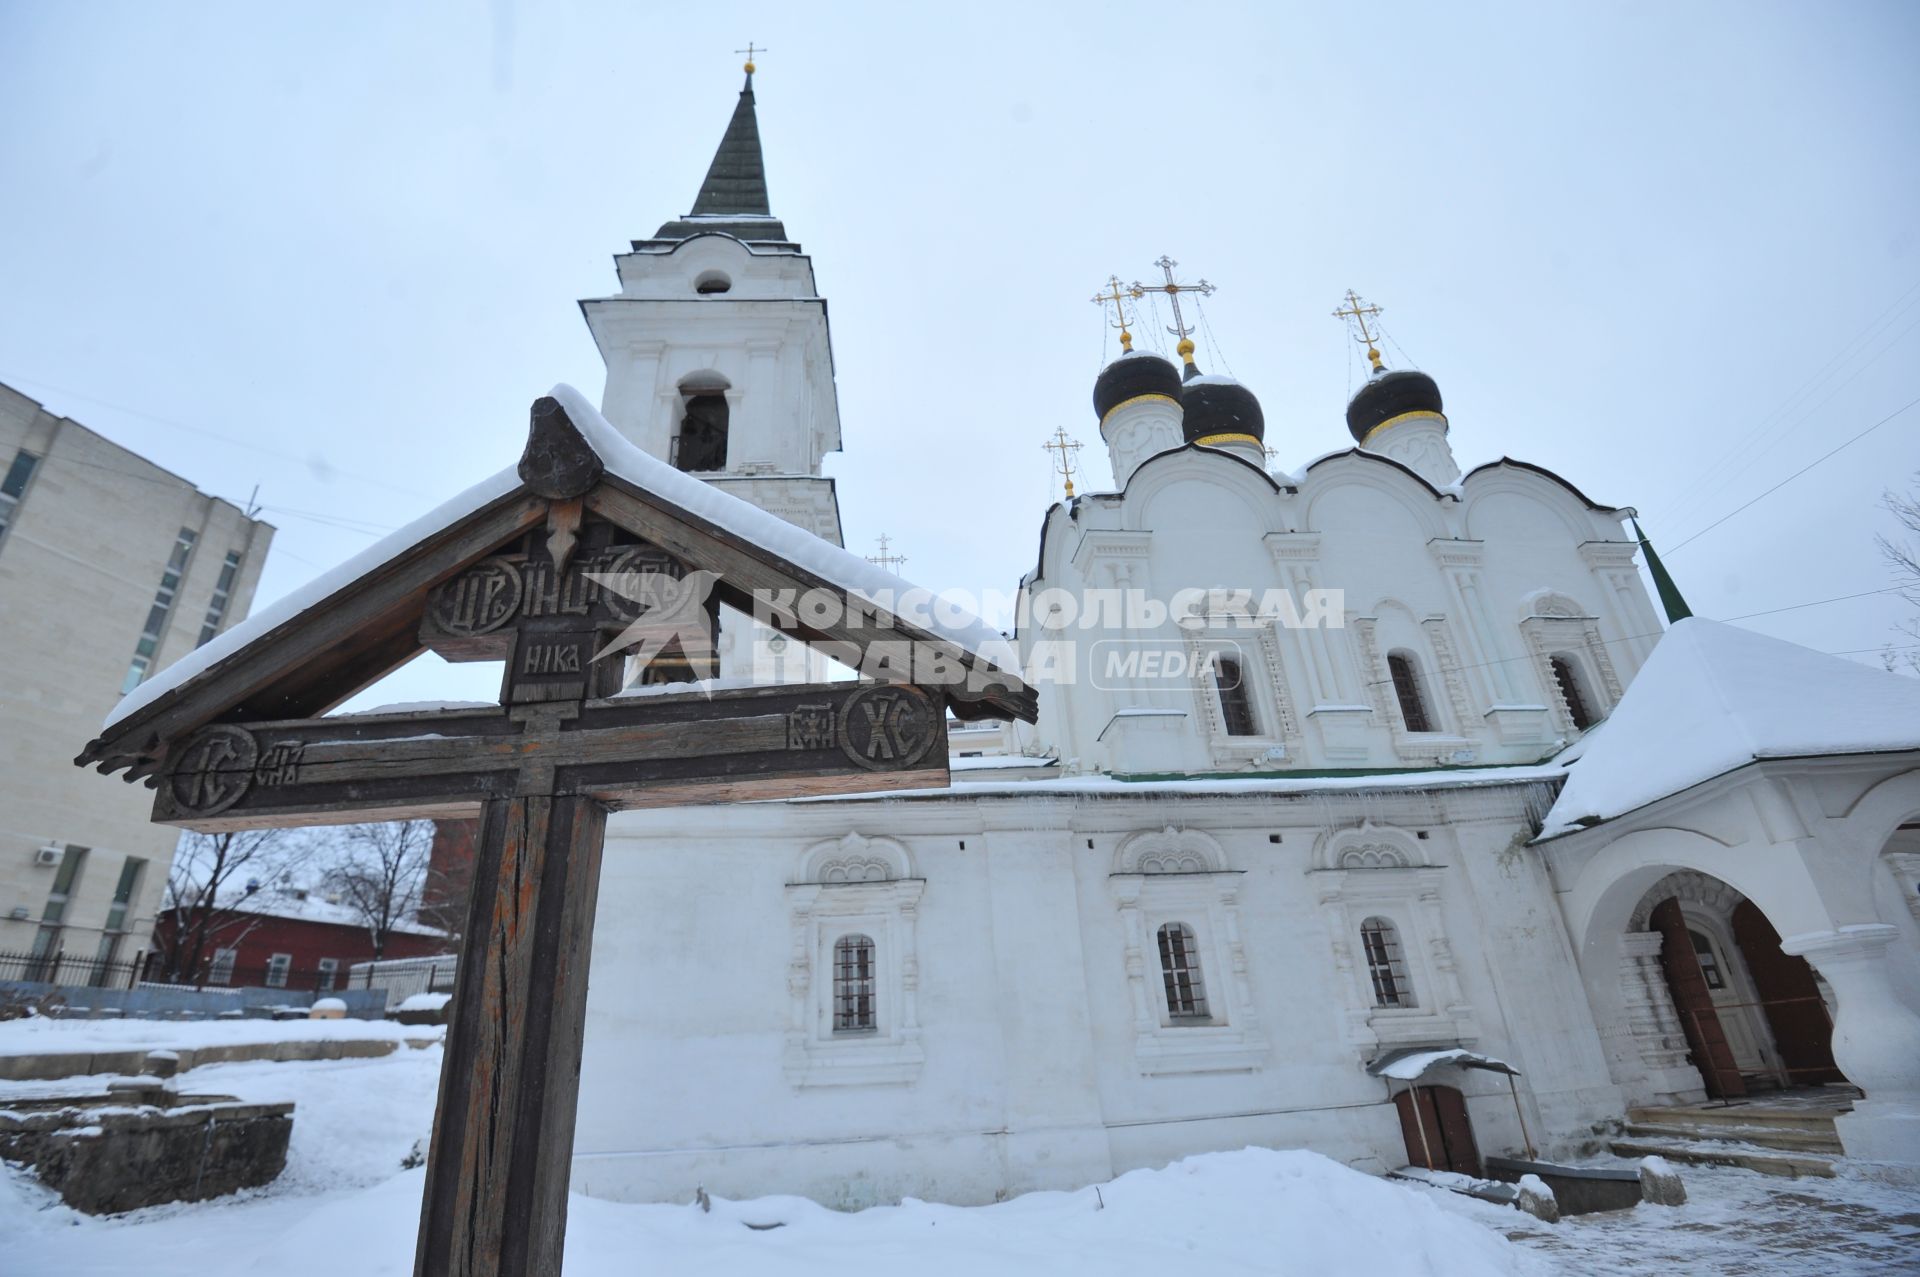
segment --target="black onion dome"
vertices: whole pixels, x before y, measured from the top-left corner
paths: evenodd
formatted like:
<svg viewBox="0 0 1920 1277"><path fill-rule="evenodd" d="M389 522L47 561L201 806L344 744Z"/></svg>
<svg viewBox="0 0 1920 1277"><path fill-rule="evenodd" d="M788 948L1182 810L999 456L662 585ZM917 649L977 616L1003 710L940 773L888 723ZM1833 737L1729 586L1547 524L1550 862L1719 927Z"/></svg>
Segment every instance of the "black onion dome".
<svg viewBox="0 0 1920 1277"><path fill-rule="evenodd" d="M1242 435L1264 440L1264 416L1257 398L1244 385L1230 378L1212 375L1203 375L1186 380L1182 392L1184 409L1183 434L1185 441L1193 442L1223 435Z"/></svg>
<svg viewBox="0 0 1920 1277"><path fill-rule="evenodd" d="M1375 374L1351 400L1345 416L1350 432L1355 441L1363 443L1370 432L1385 422L1411 412L1443 413L1441 391L1432 377L1418 370L1393 370Z"/></svg>
<svg viewBox="0 0 1920 1277"><path fill-rule="evenodd" d="M1093 404L1098 418L1102 420L1117 406L1144 395L1161 395L1178 401L1181 397L1181 378L1174 366L1162 357L1144 352L1133 352L1114 360L1097 377L1093 393Z"/></svg>

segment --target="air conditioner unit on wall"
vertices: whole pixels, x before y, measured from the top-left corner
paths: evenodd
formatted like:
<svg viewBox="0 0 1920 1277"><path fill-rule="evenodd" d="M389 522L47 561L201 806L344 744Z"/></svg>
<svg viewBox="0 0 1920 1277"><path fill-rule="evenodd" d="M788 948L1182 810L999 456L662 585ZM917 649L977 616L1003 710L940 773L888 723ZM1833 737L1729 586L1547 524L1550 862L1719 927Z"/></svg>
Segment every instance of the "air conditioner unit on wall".
<svg viewBox="0 0 1920 1277"><path fill-rule="evenodd" d="M29 906L21 905L12 908L9 915L10 919L16 921L23 921L28 920L30 913Z"/></svg>
<svg viewBox="0 0 1920 1277"><path fill-rule="evenodd" d="M58 865L64 856L65 848L56 844L48 844L37 849L34 862L36 866L47 867Z"/></svg>

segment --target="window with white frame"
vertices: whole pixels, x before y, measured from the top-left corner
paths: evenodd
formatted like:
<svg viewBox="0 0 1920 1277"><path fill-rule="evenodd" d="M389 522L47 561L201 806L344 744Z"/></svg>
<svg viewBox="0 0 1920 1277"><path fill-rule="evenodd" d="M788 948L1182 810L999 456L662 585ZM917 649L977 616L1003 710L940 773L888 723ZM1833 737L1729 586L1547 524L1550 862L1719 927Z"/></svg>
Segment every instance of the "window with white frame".
<svg viewBox="0 0 1920 1277"><path fill-rule="evenodd" d="M1592 727L1597 720L1576 669L1574 659L1566 654L1555 654L1549 657L1549 667L1554 677L1556 687L1569 718L1577 729L1584 731Z"/></svg>
<svg viewBox="0 0 1920 1277"><path fill-rule="evenodd" d="M217 948L214 953L208 976L208 983L219 985L227 985L231 983L237 957L237 950L230 948Z"/></svg>
<svg viewBox="0 0 1920 1277"><path fill-rule="evenodd" d="M1310 876L1321 908L1336 979L1345 992L1339 1012L1350 1042L1362 1051L1440 1041L1468 1043L1479 1037L1477 1018L1468 1001L1448 935L1442 891L1450 870L1428 859L1436 840L1367 819L1356 825L1324 832L1316 844Z"/></svg>
<svg viewBox="0 0 1920 1277"><path fill-rule="evenodd" d="M1415 658L1405 651L1395 651L1388 654L1387 664L1400 715L1406 730L1412 733L1425 733L1434 730L1430 707Z"/></svg>
<svg viewBox="0 0 1920 1277"><path fill-rule="evenodd" d="M1213 680L1226 733L1231 736L1255 736L1260 734L1250 692L1246 682L1244 667L1238 657L1221 654L1215 654Z"/></svg>
<svg viewBox="0 0 1920 1277"><path fill-rule="evenodd" d="M833 1026L835 1033L868 1033L876 1029L874 941L866 935L854 934L840 937L834 944Z"/></svg>
<svg viewBox="0 0 1920 1277"><path fill-rule="evenodd" d="M925 883L915 875L909 850L900 841L852 833L814 844L803 853L794 880L786 887L792 938L787 978L791 1009L782 1069L794 1086L903 1084L916 1080L925 1060L917 1014L919 963L917 948L918 906Z"/></svg>
<svg viewBox="0 0 1920 1277"><path fill-rule="evenodd" d="M266 970L265 983L267 987L282 988L287 986L292 959L290 954L278 953L271 955Z"/></svg>
<svg viewBox="0 0 1920 1277"><path fill-rule="evenodd" d="M1168 1016L1175 1022L1205 1021L1208 1017L1207 1005L1198 947L1193 929L1184 922L1171 922L1161 926L1157 936Z"/></svg>
<svg viewBox="0 0 1920 1277"><path fill-rule="evenodd" d="M1362 922L1360 932L1376 1007L1411 1007L1415 1005L1412 988L1397 928L1387 918L1372 916Z"/></svg>
<svg viewBox="0 0 1920 1277"><path fill-rule="evenodd" d="M328 992L334 990L337 979L339 960L332 957L318 959L317 967L318 975L317 990L323 992Z"/></svg>
<svg viewBox="0 0 1920 1277"><path fill-rule="evenodd" d="M1200 829L1169 827L1132 834L1118 846L1109 885L1118 910L1124 948L1121 957L1135 1019L1135 1063L1147 1076L1248 1070L1263 1066L1270 1052L1253 1004L1248 955L1240 933L1239 894L1242 872L1228 868L1220 841Z"/></svg>

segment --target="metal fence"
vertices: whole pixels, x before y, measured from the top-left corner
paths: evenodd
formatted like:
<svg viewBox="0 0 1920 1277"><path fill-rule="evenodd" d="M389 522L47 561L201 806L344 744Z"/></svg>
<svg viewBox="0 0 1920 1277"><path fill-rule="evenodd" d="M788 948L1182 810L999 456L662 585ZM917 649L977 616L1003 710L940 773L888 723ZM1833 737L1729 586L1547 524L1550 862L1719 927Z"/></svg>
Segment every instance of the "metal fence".
<svg viewBox="0 0 1920 1277"><path fill-rule="evenodd" d="M0 980L35 982L68 987L126 989L135 987L141 981L149 956L143 952L125 960L81 957L57 949L43 954L0 951Z"/></svg>

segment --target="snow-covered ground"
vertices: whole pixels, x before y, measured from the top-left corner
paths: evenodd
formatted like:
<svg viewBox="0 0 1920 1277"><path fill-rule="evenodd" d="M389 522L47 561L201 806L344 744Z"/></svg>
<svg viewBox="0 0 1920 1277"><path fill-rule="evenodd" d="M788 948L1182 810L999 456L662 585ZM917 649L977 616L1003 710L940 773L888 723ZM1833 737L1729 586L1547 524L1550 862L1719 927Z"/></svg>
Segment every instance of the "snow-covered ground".
<svg viewBox="0 0 1920 1277"><path fill-rule="evenodd" d="M194 1021L58 1019L37 1017L0 1021L0 1056L150 1049L187 1050L208 1047L294 1041L337 1040L418 1040L440 1036L445 1031L437 1026L410 1026L384 1020L222 1020Z"/></svg>
<svg viewBox="0 0 1920 1277"><path fill-rule="evenodd" d="M1129 1274L1334 1274L1535 1277L1556 1273L1843 1274L1920 1271L1920 1201L1911 1193L1848 1181L1780 1181L1742 1172L1685 1170L1692 1203L1675 1211L1652 1207L1551 1225L1439 1191L1369 1178L1309 1152L1249 1150L1198 1157L1075 1192L1033 1194L996 1206L960 1209L917 1202L843 1215L793 1197L714 1203L710 1214L690 1205L633 1206L575 1196L569 1213L568 1277L626 1277L646 1271L779 1276L912 1273L914 1277L1038 1273L1053 1277ZM423 1172L399 1165L428 1129L442 1051L436 1047L371 1059L210 1065L182 1075L188 1089L298 1103L288 1171L269 1188L211 1202L154 1208L107 1220L76 1215L18 1170L0 1172L0 1272L10 1277L82 1277L139 1272L147 1277L235 1277L260 1273L330 1277L410 1274ZM3 1096L49 1084L0 1084Z"/></svg>

